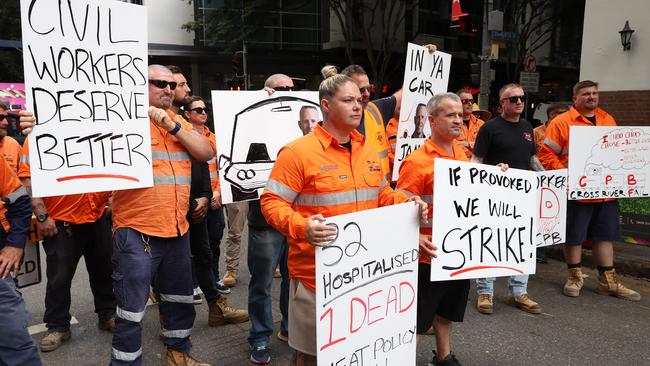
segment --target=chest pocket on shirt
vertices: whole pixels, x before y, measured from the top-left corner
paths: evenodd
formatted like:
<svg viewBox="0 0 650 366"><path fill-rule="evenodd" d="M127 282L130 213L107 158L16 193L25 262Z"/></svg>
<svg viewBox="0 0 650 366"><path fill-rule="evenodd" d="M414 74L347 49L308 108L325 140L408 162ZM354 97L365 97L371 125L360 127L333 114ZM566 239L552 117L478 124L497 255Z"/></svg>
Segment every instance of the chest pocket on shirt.
<svg viewBox="0 0 650 366"><path fill-rule="evenodd" d="M342 173L330 172L325 173L321 173L316 176L314 181L315 187L318 192L336 192L346 190L350 188L351 183L351 177L346 174Z"/></svg>
<svg viewBox="0 0 650 366"><path fill-rule="evenodd" d="M368 188L376 188L380 187L383 178L381 174L377 173L368 173L363 176L363 179L365 183Z"/></svg>

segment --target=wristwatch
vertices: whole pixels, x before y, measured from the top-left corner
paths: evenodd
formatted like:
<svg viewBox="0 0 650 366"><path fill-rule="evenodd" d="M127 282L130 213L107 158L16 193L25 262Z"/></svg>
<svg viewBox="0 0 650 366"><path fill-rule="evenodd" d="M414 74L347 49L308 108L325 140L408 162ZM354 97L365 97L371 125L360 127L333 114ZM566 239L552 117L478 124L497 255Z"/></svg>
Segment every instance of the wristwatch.
<svg viewBox="0 0 650 366"><path fill-rule="evenodd" d="M36 215L36 220L41 223L45 222L48 218L49 217L47 213L43 213L45 214L40 214Z"/></svg>

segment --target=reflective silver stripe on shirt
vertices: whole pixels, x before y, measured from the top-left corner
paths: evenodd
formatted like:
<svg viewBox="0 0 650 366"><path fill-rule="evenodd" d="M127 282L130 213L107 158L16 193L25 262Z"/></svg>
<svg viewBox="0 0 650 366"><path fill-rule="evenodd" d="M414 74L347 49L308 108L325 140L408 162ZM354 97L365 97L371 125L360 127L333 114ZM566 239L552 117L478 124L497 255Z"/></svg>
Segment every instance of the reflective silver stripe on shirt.
<svg viewBox="0 0 650 366"><path fill-rule="evenodd" d="M370 189L354 190L336 193L322 194L299 194L296 198L294 202L296 205L307 206L331 206L352 203L363 201L377 200L380 188L368 188Z"/></svg>
<svg viewBox="0 0 650 366"><path fill-rule="evenodd" d="M176 295L164 294L160 294L159 296L161 301L166 302L182 303L186 303L193 304L193 295Z"/></svg>
<svg viewBox="0 0 650 366"><path fill-rule="evenodd" d="M13 192L4 197L3 200L7 203L11 204L15 202L18 198L24 195L26 196L29 194L24 186L21 186Z"/></svg>
<svg viewBox="0 0 650 366"><path fill-rule="evenodd" d="M192 332L192 331L191 327L190 329L170 330L163 329L163 336L169 338L186 338L190 336Z"/></svg>
<svg viewBox="0 0 650 366"><path fill-rule="evenodd" d="M374 118L377 125L381 125L382 123L382 119L379 110L369 106L365 108Z"/></svg>
<svg viewBox="0 0 650 366"><path fill-rule="evenodd" d="M544 143L547 145L554 151L558 154L559 154L562 152L562 148L559 146L554 142L548 138L544 138Z"/></svg>
<svg viewBox="0 0 650 366"><path fill-rule="evenodd" d="M145 311L139 312L132 312L124 310L117 306L116 309L116 316L122 319L137 323L141 322L142 319L145 313Z"/></svg>
<svg viewBox="0 0 650 366"><path fill-rule="evenodd" d="M218 176L218 171L211 171L210 173L210 177L211 179L218 178L219 174Z"/></svg>
<svg viewBox="0 0 650 366"><path fill-rule="evenodd" d="M265 189L269 191L278 195L288 202L293 203L297 196L298 196L298 192L296 192L282 183L274 179L269 179L266 184Z"/></svg>
<svg viewBox="0 0 650 366"><path fill-rule="evenodd" d="M191 157L189 153L183 151L181 152L175 152L157 151L153 150L152 153L152 159L155 160L179 161L191 161Z"/></svg>
<svg viewBox="0 0 650 366"><path fill-rule="evenodd" d="M415 194L409 191L404 189L396 188L395 191L397 192L401 192L407 195L408 197L412 197L416 196Z"/></svg>
<svg viewBox="0 0 650 366"><path fill-rule="evenodd" d="M20 158L20 163L29 163L29 155L21 155Z"/></svg>
<svg viewBox="0 0 650 366"><path fill-rule="evenodd" d="M388 152L387 150L383 150L379 152L378 153L378 154L380 158L380 159L387 158L388 156Z"/></svg>
<svg viewBox="0 0 650 366"><path fill-rule="evenodd" d="M142 348L135 352L126 352L120 351L114 348L112 348L112 358L117 360L126 361L133 361L135 360L142 355Z"/></svg>
<svg viewBox="0 0 650 366"><path fill-rule="evenodd" d="M153 180L155 185L173 184L184 185L191 185L191 176L185 176L163 175L154 175Z"/></svg>

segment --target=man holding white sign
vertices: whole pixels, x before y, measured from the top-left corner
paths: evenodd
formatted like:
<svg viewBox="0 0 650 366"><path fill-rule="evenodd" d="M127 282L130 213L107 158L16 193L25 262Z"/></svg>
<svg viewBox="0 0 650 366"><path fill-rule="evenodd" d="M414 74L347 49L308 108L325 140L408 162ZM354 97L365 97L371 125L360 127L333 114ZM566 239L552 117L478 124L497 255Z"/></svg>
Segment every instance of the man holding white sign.
<svg viewBox="0 0 650 366"><path fill-rule="evenodd" d="M595 199L593 200L571 200L567 202L567 239L564 248L564 254L568 269L568 278L563 289L564 294L571 297L578 297L584 282L581 267L582 244L586 239L593 240L593 252L598 266L599 276L599 293L633 301L640 301L640 294L626 287L618 281L613 265L613 241L620 239L619 207L617 199ZM568 166L569 138L570 126L616 126L616 122L611 115L598 107L598 83L588 80L577 82L573 89L573 98L574 104L568 111L554 118L547 128L543 147L539 155L542 162L547 169L562 169ZM569 175L578 173L569 171Z"/></svg>

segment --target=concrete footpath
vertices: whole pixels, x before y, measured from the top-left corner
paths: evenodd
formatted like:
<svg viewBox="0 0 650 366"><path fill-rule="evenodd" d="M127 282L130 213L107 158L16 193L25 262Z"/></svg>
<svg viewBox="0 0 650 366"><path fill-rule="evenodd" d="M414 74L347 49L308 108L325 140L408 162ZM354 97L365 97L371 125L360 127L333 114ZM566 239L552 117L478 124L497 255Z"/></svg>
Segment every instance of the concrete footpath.
<svg viewBox="0 0 650 366"><path fill-rule="evenodd" d="M650 280L650 247L640 245L621 242L614 242L614 265L618 273L625 274ZM556 246L547 247L546 252L548 257L561 261L565 260L564 259L563 253L561 244ZM595 268L596 264L591 250L583 249L582 264L586 267Z"/></svg>

